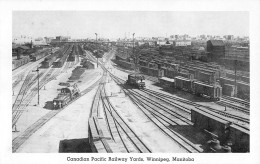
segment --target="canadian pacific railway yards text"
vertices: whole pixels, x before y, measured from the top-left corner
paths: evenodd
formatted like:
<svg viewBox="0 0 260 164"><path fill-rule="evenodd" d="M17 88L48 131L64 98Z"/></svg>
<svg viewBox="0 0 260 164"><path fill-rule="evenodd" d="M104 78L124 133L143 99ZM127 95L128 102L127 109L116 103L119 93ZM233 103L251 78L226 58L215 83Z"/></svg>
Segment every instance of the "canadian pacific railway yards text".
<svg viewBox="0 0 260 164"><path fill-rule="evenodd" d="M194 158L188 157L173 157L169 158L153 157L137 157L139 158L133 157L124 158L120 157L86 157L81 157L77 158L73 157L67 157L67 161L87 161L104 162L110 162L108 161L115 162L126 162L130 161L141 162L147 161L147 162L151 161L152 162L162 162L179 161L194 161Z"/></svg>

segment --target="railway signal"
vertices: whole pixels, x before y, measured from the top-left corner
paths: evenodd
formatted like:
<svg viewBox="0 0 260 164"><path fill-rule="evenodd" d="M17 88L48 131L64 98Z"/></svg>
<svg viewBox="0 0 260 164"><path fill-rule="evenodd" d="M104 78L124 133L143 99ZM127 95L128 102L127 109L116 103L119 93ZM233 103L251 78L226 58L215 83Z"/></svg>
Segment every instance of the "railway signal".
<svg viewBox="0 0 260 164"><path fill-rule="evenodd" d="M32 71L33 72L37 72L38 85L37 89L38 87L38 106L39 104L40 95L39 92L39 70L37 66L37 69Z"/></svg>

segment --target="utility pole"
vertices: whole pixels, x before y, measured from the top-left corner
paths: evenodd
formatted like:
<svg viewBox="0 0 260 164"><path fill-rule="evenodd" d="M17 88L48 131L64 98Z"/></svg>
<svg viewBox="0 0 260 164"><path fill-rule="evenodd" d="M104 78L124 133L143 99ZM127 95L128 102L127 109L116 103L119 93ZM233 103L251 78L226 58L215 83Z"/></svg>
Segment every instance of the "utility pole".
<svg viewBox="0 0 260 164"><path fill-rule="evenodd" d="M135 72L136 74L137 66L137 56L135 54ZM134 37L135 33L133 33L133 57L134 55Z"/></svg>
<svg viewBox="0 0 260 164"><path fill-rule="evenodd" d="M97 41L97 35L99 34L95 33L96 37L96 45L97 57L96 55L97 61L97 68L98 66L98 54Z"/></svg>
<svg viewBox="0 0 260 164"><path fill-rule="evenodd" d="M236 98L237 96L237 60L236 58L234 62L235 68L235 93L234 94Z"/></svg>
<svg viewBox="0 0 260 164"><path fill-rule="evenodd" d="M38 106L39 104L40 95L39 92L39 70L37 66L37 70L31 71L33 72L37 72L38 86Z"/></svg>

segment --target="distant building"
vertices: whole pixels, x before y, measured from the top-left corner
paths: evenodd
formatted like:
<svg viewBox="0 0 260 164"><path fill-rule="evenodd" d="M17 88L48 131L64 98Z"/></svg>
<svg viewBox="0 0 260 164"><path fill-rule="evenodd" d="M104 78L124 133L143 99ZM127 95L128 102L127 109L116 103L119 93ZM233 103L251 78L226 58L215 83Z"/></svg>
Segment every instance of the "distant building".
<svg viewBox="0 0 260 164"><path fill-rule="evenodd" d="M38 45L47 45L47 44L43 38L39 37L39 38L34 39L33 44L37 46Z"/></svg>
<svg viewBox="0 0 260 164"><path fill-rule="evenodd" d="M173 45L176 46L191 46L191 41L189 40L176 40L178 41L173 41Z"/></svg>
<svg viewBox="0 0 260 164"><path fill-rule="evenodd" d="M226 35L223 37L227 40L234 40L234 36L232 35Z"/></svg>
<svg viewBox="0 0 260 164"><path fill-rule="evenodd" d="M208 59L210 59L212 61L220 61L222 57L223 59L225 56L225 45L223 41L221 40L209 40L207 41L207 45Z"/></svg>
<svg viewBox="0 0 260 164"><path fill-rule="evenodd" d="M48 44L50 44L53 38L54 40L54 37L44 37L45 42Z"/></svg>
<svg viewBox="0 0 260 164"><path fill-rule="evenodd" d="M248 63L249 59L249 47L226 47L225 52L225 57L229 59L237 59L243 61L247 61Z"/></svg>
<svg viewBox="0 0 260 164"><path fill-rule="evenodd" d="M52 43L59 42L66 42L70 40L70 37L68 36L64 37L66 36L56 36L56 39L52 39L51 41Z"/></svg>

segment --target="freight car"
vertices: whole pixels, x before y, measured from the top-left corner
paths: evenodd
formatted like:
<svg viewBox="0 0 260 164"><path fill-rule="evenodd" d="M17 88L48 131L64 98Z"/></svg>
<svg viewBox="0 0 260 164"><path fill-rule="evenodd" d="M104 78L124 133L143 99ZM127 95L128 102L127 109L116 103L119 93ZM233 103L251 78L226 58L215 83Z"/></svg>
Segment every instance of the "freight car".
<svg viewBox="0 0 260 164"><path fill-rule="evenodd" d="M237 96L240 98L248 100L250 99L250 84L248 83L237 80ZM235 85L235 79L233 79L225 77L220 77L220 83L222 87L226 84Z"/></svg>
<svg viewBox="0 0 260 164"><path fill-rule="evenodd" d="M134 86L140 89L145 88L145 82L142 80L145 80L144 76L143 76L139 74L129 74L128 77L127 82L126 80L126 84Z"/></svg>
<svg viewBox="0 0 260 164"><path fill-rule="evenodd" d="M35 53L30 55L31 62L32 61L36 61L48 55L48 53L46 50L45 52Z"/></svg>
<svg viewBox="0 0 260 164"><path fill-rule="evenodd" d="M67 47L66 46L64 51L60 53L60 58L58 58L54 63L53 61L53 66L56 68L61 68L64 64L66 61L68 57L68 55L71 51L71 46Z"/></svg>
<svg viewBox="0 0 260 164"><path fill-rule="evenodd" d="M210 99L219 100L221 98L222 94L222 87L219 85L218 84L214 85L203 83L204 82L195 81L193 84L194 92L195 94L201 96L205 96L209 98Z"/></svg>
<svg viewBox="0 0 260 164"><path fill-rule="evenodd" d="M211 111L207 110L206 111L202 109L198 108L193 108L191 111L191 120L194 124L194 128L195 127L201 130L206 130L210 132L215 135L222 145L229 145L231 148L232 152L249 152L249 145L250 135L249 130L246 129L234 124L226 119L223 119L223 116Z"/></svg>
<svg viewBox="0 0 260 164"><path fill-rule="evenodd" d="M55 99L54 97L53 104L54 109L58 109L62 108L66 105L71 101L77 97L80 96L80 92L76 84L73 84L75 85L69 87L63 88L62 87L61 91Z"/></svg>
<svg viewBox="0 0 260 164"><path fill-rule="evenodd" d="M193 93L194 89L193 88L193 84L194 80L179 76L176 76L174 79L174 84L175 88L183 90L189 92Z"/></svg>
<svg viewBox="0 0 260 164"><path fill-rule="evenodd" d="M185 78L180 76L176 76L174 79L174 84L175 88L179 89L195 94L199 96L202 96L210 99L219 100L222 96L222 87L218 84L213 85L211 84L207 84L199 81L195 81L194 79Z"/></svg>
<svg viewBox="0 0 260 164"><path fill-rule="evenodd" d="M44 68L48 68L52 65L54 61L56 61L60 53L62 48L58 49L60 50L54 51L56 52L52 54L45 58L43 62L41 64L42 66L40 67Z"/></svg>
<svg viewBox="0 0 260 164"><path fill-rule="evenodd" d="M75 61L75 56L76 54L75 49L75 45L73 45L72 51L70 53L67 59L67 61Z"/></svg>
<svg viewBox="0 0 260 164"><path fill-rule="evenodd" d="M159 78L159 82L163 87L168 88L173 88L174 86L174 79L169 78L165 77L161 77L163 78Z"/></svg>
<svg viewBox="0 0 260 164"><path fill-rule="evenodd" d="M30 62L30 60L29 56L25 56L20 59L18 60L13 60L12 63L12 70L17 69L17 68L26 64L29 62Z"/></svg>

